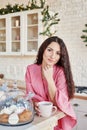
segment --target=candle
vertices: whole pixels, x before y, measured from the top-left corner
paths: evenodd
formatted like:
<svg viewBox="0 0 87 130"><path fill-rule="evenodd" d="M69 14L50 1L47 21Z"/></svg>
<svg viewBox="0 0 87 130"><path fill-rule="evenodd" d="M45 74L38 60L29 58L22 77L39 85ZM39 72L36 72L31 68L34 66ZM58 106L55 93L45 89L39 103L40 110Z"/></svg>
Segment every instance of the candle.
<svg viewBox="0 0 87 130"><path fill-rule="evenodd" d="M16 20L16 27L20 26L19 25L19 20Z"/></svg>

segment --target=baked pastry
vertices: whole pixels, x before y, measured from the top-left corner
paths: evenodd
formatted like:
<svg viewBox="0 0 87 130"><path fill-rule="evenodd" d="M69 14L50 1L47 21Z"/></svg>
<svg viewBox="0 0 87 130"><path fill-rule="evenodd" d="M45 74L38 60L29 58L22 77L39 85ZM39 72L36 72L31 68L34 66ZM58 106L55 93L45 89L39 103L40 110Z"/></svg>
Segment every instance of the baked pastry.
<svg viewBox="0 0 87 130"><path fill-rule="evenodd" d="M0 123L8 123L8 119L9 115L7 114L1 114L0 117Z"/></svg>
<svg viewBox="0 0 87 130"><path fill-rule="evenodd" d="M29 103L29 99L27 102L27 99L24 97L20 97L20 99L17 95L17 98L15 97L17 93L18 96L19 91L14 91L16 92L12 91L14 92L14 96L13 94L12 96L10 92L5 93L4 91L0 91L0 100L1 100L0 104L1 102L0 107L0 124L4 124L8 125L6 124L10 125L8 124L14 125L25 124L23 123L31 122L34 115L33 112L33 106L31 100ZM4 95L5 97L6 98L2 101L1 99Z"/></svg>
<svg viewBox="0 0 87 130"><path fill-rule="evenodd" d="M22 113L25 109L23 106L22 107L18 107L17 110L16 108L14 112L17 114L18 114Z"/></svg>
<svg viewBox="0 0 87 130"><path fill-rule="evenodd" d="M25 110L17 116L19 116L19 122L26 122L30 120L32 116L32 112L28 110Z"/></svg>
<svg viewBox="0 0 87 130"><path fill-rule="evenodd" d="M6 108L5 106L0 112L0 114L6 114L10 115L12 112L9 107Z"/></svg>
<svg viewBox="0 0 87 130"><path fill-rule="evenodd" d="M15 113L14 113L10 115L9 116L8 120L9 124L15 125L16 124L19 122L19 118L17 114Z"/></svg>
<svg viewBox="0 0 87 130"><path fill-rule="evenodd" d="M4 101L6 98L5 92L4 91L0 91L0 101Z"/></svg>

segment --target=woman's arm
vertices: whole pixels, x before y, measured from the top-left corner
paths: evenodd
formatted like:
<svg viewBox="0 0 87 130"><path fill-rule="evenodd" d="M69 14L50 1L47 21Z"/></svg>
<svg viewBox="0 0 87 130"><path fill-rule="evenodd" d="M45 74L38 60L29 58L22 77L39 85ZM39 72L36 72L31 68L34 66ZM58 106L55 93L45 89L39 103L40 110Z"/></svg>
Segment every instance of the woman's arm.
<svg viewBox="0 0 87 130"><path fill-rule="evenodd" d="M34 92L32 85L31 80L30 74L29 67L27 67L25 75L26 88L26 92L28 95L29 91Z"/></svg>
<svg viewBox="0 0 87 130"><path fill-rule="evenodd" d="M33 92L34 93L34 97L32 98L34 102L35 101L36 102L46 100L46 98L44 92L43 86L40 85L43 85L40 77L37 77L41 75L38 74L38 70L35 76L35 71L34 70L38 69L36 68L35 67L35 66L31 68L32 67L28 66L26 72L25 76L26 88L26 94L30 93L28 92Z"/></svg>

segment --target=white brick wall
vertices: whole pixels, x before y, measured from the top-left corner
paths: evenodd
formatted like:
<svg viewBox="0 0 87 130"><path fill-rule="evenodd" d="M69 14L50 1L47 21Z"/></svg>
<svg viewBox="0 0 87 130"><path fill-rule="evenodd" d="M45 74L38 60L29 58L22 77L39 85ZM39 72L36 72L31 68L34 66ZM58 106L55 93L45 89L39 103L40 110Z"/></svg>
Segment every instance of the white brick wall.
<svg viewBox="0 0 87 130"><path fill-rule="evenodd" d="M87 86L87 57L86 59L87 53L87 46L86 48L80 37L82 35L82 31L84 28L84 24L87 24L87 0L66 0L68 1L62 0L47 0L47 4L50 5L50 9L54 11L59 13L60 23L55 27L58 28L57 35L62 38L65 42L69 53L71 64L73 74L75 83L77 85L82 85ZM34 61L35 57L14 57L5 57L0 56L0 73L4 73L6 78L9 78L14 79L15 75L13 72L17 71L17 76L16 78L24 80L24 75L26 68L26 66ZM1 8L5 6L8 3L14 4L17 3L23 4L22 3L26 5L28 1L26 0L15 0L15 2L12 0L0 0L0 6ZM16 71L13 71L14 70Z"/></svg>
<svg viewBox="0 0 87 130"><path fill-rule="evenodd" d="M20 56L16 57L18 56L9 57L11 56L7 57L9 56L5 57L0 57L0 73L4 73L5 74L5 78L12 79L25 80L24 77L27 65L34 62L35 58L36 57L31 57L27 56L25 57L21 56L23 57Z"/></svg>

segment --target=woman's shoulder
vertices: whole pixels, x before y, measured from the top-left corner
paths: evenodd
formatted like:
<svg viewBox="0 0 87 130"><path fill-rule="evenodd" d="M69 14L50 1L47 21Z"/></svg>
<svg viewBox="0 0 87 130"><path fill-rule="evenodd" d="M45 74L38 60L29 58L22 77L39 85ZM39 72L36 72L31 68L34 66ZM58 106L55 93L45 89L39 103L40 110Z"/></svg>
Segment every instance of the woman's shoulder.
<svg viewBox="0 0 87 130"><path fill-rule="evenodd" d="M64 72L64 71L63 67L59 66L55 66L55 70L58 72Z"/></svg>
<svg viewBox="0 0 87 130"><path fill-rule="evenodd" d="M38 65L34 63L35 64L31 64L27 66L27 69L33 69L33 70L40 67L38 66L40 65Z"/></svg>
<svg viewBox="0 0 87 130"><path fill-rule="evenodd" d="M63 67L59 66L55 66L54 75L59 76L60 75L64 76L64 71Z"/></svg>

